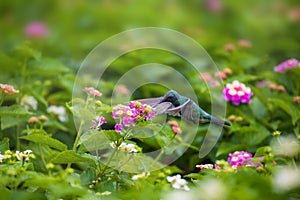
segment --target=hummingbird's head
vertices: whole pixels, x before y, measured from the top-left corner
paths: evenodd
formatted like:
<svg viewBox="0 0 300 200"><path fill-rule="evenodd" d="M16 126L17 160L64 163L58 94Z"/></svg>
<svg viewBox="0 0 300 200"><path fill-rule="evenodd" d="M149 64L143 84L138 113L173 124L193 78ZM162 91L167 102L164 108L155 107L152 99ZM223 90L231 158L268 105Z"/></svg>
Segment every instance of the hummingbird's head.
<svg viewBox="0 0 300 200"><path fill-rule="evenodd" d="M180 97L180 96L176 91L172 90L169 91L165 94L163 98L160 102L160 103L165 102L169 102L173 104L175 106L179 106L180 104L178 100Z"/></svg>

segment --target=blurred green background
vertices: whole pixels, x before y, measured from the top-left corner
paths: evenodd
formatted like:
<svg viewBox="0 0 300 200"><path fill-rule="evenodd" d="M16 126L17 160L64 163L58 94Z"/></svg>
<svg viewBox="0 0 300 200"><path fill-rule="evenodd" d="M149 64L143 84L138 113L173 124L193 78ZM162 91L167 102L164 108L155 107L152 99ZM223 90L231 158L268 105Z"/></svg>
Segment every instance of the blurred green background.
<svg viewBox="0 0 300 200"><path fill-rule="evenodd" d="M269 56L281 61L289 57L295 57L299 51L300 19L300 6L298 0L276 0L254 1L216 0L189 0L183 1L168 0L164 1L154 0L120 0L116 1L104 0L100 1L92 0L62 0L44 1L34 0L28 1L10 0L0 2L0 27L1 35L0 40L1 50L8 53L12 48L26 40L30 40L35 43L35 47L39 47L43 55L56 57L72 67L77 68L85 57L98 43L111 36L127 29L149 26L170 28L184 33L198 41L215 59L214 49L229 43L234 43L241 38L251 41L253 46L251 50L256 55L260 57ZM49 33L45 38L34 39L27 36L24 31L31 22L39 22L48 27Z"/></svg>

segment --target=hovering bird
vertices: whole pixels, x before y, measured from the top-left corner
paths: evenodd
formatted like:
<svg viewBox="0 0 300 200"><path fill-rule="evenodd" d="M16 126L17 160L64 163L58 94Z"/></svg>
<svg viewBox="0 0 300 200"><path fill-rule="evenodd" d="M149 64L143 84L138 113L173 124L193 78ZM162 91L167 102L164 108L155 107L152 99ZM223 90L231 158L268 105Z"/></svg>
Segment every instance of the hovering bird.
<svg viewBox="0 0 300 200"><path fill-rule="evenodd" d="M203 123L207 122L211 122L218 125L223 125L230 126L232 125L228 122L215 117L209 114L199 107L194 101L187 97L179 95L176 91L172 90L169 90L163 97L153 98L142 99L136 100L144 104L147 104L153 107L157 115L161 114L166 113L173 116L181 116L189 121L193 122L194 123L202 122Z"/></svg>

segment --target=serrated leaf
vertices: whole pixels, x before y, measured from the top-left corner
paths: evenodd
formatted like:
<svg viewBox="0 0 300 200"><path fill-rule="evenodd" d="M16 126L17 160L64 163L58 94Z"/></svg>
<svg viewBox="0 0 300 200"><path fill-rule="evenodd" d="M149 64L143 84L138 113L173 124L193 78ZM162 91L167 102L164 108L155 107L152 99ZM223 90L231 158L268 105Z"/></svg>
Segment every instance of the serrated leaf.
<svg viewBox="0 0 300 200"><path fill-rule="evenodd" d="M67 149L67 146L63 143L56 139L50 137L50 136L42 134L36 133L34 133L29 135L20 137L20 139L22 139L34 142L39 144L43 144L56 149L62 151Z"/></svg>
<svg viewBox="0 0 300 200"><path fill-rule="evenodd" d="M14 105L10 106L4 106L0 107L0 116L24 116L33 115L33 113L28 111L23 107L19 105Z"/></svg>

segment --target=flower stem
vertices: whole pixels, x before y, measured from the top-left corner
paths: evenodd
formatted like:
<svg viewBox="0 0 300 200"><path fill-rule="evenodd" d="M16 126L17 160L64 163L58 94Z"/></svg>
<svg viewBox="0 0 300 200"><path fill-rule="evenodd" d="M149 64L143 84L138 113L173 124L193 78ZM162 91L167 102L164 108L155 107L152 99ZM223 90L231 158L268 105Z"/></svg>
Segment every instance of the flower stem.
<svg viewBox="0 0 300 200"><path fill-rule="evenodd" d="M114 148L114 149L109 159L101 173L101 177L107 169L113 158L117 151L118 147Z"/></svg>
<svg viewBox="0 0 300 200"><path fill-rule="evenodd" d="M80 134L81 135L84 123L85 123L83 119L80 124L79 129L76 136L73 147L73 151L76 151L77 146L80 138Z"/></svg>
<svg viewBox="0 0 300 200"><path fill-rule="evenodd" d="M19 150L20 148L19 135L19 125L16 125L16 150Z"/></svg>

